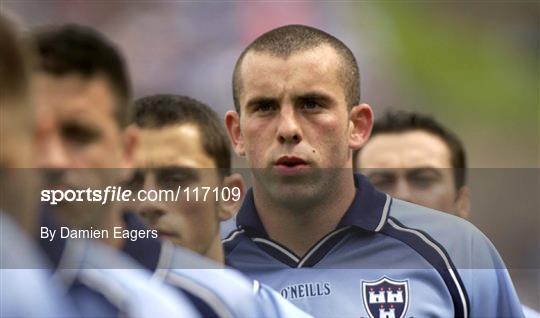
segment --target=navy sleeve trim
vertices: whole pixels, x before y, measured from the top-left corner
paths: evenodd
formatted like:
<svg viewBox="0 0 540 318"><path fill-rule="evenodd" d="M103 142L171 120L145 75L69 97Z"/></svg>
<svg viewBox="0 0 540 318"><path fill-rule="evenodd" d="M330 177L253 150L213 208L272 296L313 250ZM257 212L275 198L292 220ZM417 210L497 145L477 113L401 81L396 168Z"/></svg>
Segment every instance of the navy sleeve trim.
<svg viewBox="0 0 540 318"><path fill-rule="evenodd" d="M239 228L230 233L228 237L222 240L222 242L226 258L227 259L228 259L228 255L231 253L241 240L240 239L246 230Z"/></svg>
<svg viewBox="0 0 540 318"><path fill-rule="evenodd" d="M455 317L469 318L470 304L466 289L452 261L444 247L426 233L417 229L407 227L402 224L393 217L389 217L387 224L380 232L397 239L403 242L415 250L423 257L438 271L446 285L452 298L454 306Z"/></svg>

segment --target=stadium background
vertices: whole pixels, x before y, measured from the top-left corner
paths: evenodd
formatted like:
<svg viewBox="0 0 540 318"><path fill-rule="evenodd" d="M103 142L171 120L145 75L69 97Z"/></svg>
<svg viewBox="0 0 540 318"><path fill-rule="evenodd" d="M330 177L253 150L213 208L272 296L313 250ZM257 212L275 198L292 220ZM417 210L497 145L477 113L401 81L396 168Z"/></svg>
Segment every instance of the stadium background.
<svg viewBox="0 0 540 318"><path fill-rule="evenodd" d="M496 245L508 266L518 288L522 302L540 311L540 162L539 99L540 49L540 5L536 2L417 2L371 1L334 3L324 2L239 2L217 3L212 2L82 1L15 1L1 0L0 9L12 11L25 28L55 23L73 22L91 26L103 32L121 48L127 59L134 85L135 97L161 92L189 95L209 104L221 114L232 108L231 76L235 61L243 48L258 35L276 26L293 23L307 24L323 29L343 40L355 52L361 71L362 100L372 105L376 115L388 108L415 110L431 114L458 133L465 143L469 158L473 204L472 220ZM243 167L246 163L236 158L236 167Z"/></svg>

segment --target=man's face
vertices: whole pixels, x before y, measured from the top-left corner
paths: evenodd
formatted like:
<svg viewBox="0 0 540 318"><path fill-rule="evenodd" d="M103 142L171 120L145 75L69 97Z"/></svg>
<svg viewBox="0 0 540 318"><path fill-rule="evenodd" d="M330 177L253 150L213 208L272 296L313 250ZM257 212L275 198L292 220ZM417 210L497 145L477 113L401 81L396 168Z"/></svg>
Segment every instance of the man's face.
<svg viewBox="0 0 540 318"><path fill-rule="evenodd" d="M389 194L394 197L435 209L448 212L462 216L459 204L459 194L455 187L454 172L452 167L450 150L441 138L425 131L417 130L401 133L384 133L376 135L363 147L358 157L358 167L378 189Z"/></svg>
<svg viewBox="0 0 540 318"><path fill-rule="evenodd" d="M205 151L202 144L199 128L192 124L182 124L153 129L137 129L138 143L135 149L134 162L138 169L130 183L135 189L156 190L173 190L175 193L180 186L181 192L178 200L162 200L154 202L149 201L136 203L135 209L149 224L152 228L157 229L160 237L199 253L205 255L219 234L219 218L215 192L209 191L205 200L202 199L203 193L199 192L200 200L194 200L194 193L192 189L206 187L213 189L221 185L219 175L215 161ZM183 189L192 188L189 202Z"/></svg>
<svg viewBox="0 0 540 318"><path fill-rule="evenodd" d="M34 109L29 97L24 94L10 94L2 92L0 103L0 211L9 213L27 230L33 229L34 223L35 198L37 194L37 185L39 181L33 168L35 156L32 147Z"/></svg>
<svg viewBox="0 0 540 318"><path fill-rule="evenodd" d="M118 181L118 169L101 169L105 168L122 168L123 150L122 135L114 114L117 101L115 94L106 78L101 76L85 77L77 75L55 76L39 72L34 75L34 90L38 116L37 127L37 138L38 166L56 172L49 175L47 187L65 189L85 189L89 187L96 189L103 189L109 185L114 186ZM59 204L58 209L65 217L72 218L68 222L79 224L94 218L97 211L73 213L83 207L76 208L69 205L64 210ZM96 206L97 210L104 210Z"/></svg>
<svg viewBox="0 0 540 318"><path fill-rule="evenodd" d="M0 147L0 168L31 168L33 165L34 157L32 151L33 115L33 108L26 98L19 100L15 97L9 98L2 96L0 108L1 113L0 120L1 135L0 139L2 147Z"/></svg>
<svg viewBox="0 0 540 318"><path fill-rule="evenodd" d="M349 114L342 82L339 77L340 58L330 46L323 45L316 48L294 54L286 58L276 57L265 53L251 52L245 56L240 69L240 75L242 86L239 98L241 108L240 117L241 143L240 147L236 146L237 153L246 156L258 184L273 197L278 200L297 199L316 196L326 189L333 178L329 168L345 168L349 163L349 140L350 129Z"/></svg>

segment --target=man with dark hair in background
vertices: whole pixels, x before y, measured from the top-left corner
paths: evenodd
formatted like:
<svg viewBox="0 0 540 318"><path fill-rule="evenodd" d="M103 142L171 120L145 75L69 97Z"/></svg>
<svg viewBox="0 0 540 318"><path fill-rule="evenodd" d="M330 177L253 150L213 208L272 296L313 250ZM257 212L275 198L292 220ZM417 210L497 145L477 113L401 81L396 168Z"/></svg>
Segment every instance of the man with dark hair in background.
<svg viewBox="0 0 540 318"><path fill-rule="evenodd" d="M137 169L129 183L133 190L182 191L179 198L155 201L138 201L132 207L147 223L150 227L157 230L161 239L191 250L216 262L222 266L224 262L223 248L219 231L220 222L230 219L241 202L244 185L240 175L231 173L231 157L230 146L226 132L217 114L208 106L194 99L185 96L161 94L141 98L135 101L132 123L127 130L127 134L133 134L138 141L134 151L134 164ZM205 304L198 303L200 310L205 316L233 317L303 317L307 315L285 300L274 291L249 280L232 269L207 269L185 268L185 260L170 258L167 267L159 267L158 261L167 253L166 242L149 268L170 285L186 288L186 284L177 283L188 280L200 287L186 289ZM139 258L140 253L132 253L135 259ZM191 193L186 195L185 188Z"/></svg>
<svg viewBox="0 0 540 318"><path fill-rule="evenodd" d="M470 212L469 188L466 183L466 157L463 145L456 135L431 117L416 113L402 111L398 112L388 112L381 118L375 121L371 137L361 150L354 153L353 161L355 170L359 170L368 177L371 183L378 189L400 199L431 208L451 213L460 217L467 218Z"/></svg>
<svg viewBox="0 0 540 318"><path fill-rule="evenodd" d="M122 128L127 120L127 111L130 100L130 82L122 56L111 42L93 29L76 25L64 25L56 27L39 29L33 35L36 56L33 75L35 100L38 111L37 132L38 165L46 171L46 189L67 190L102 189L119 184L124 173L121 168L128 167L134 140L124 140ZM125 228L118 202L104 205L100 202L70 202L62 201L55 205L45 203L41 212L40 222L42 227L57 231L57 236L41 236L40 244L56 269L55 273L66 285L66 290L83 316L170 317L198 317L196 311L182 294L151 279L151 274L119 250L127 240L113 237L113 227ZM60 238L60 227L67 227L71 230L107 231L108 235L94 239Z"/></svg>
<svg viewBox="0 0 540 318"><path fill-rule="evenodd" d="M354 153L354 169L365 174L376 188L397 198L468 219L470 215L470 203L469 190L467 179L467 169L466 152L462 142L456 135L432 117L417 112L399 111L388 111L380 119L375 121L370 140L365 144L361 150ZM539 314L527 306L523 306L525 317L539 317Z"/></svg>
<svg viewBox="0 0 540 318"><path fill-rule="evenodd" d="M1 64L0 71L0 105L1 109L0 124L1 129L0 166L3 171L1 182L2 195L0 208L11 215L15 219L26 229L31 228L34 221L33 214L29 213L35 206L28 203L28 197L32 196L32 189L35 185L35 178L27 178L31 175L24 172L24 168L32 168L34 156L32 149L33 123L33 104L31 103L29 69L31 58L27 42L23 41L10 20L2 14L0 18L0 29L2 41L0 43Z"/></svg>
<svg viewBox="0 0 540 318"><path fill-rule="evenodd" d="M210 187L205 200L194 201L194 195L190 201L184 200L166 202L140 202L136 210L147 220L151 227L157 229L160 236L220 263L225 262L219 232L220 222L230 219L239 206L244 189L243 180L239 174L231 175L231 154L229 141L220 119L207 105L188 97L173 95L155 95L139 99L135 102L132 128L136 130L138 143L134 153L134 166L155 172L145 178L141 171L135 175L131 185L138 189L142 189L148 186L160 188L164 187L176 190L177 187L197 189L203 186ZM229 199L225 201L220 190L235 191L235 196L228 195Z"/></svg>
<svg viewBox="0 0 540 318"><path fill-rule="evenodd" d="M307 26L291 25L272 30L260 36L244 50L237 62L233 78L233 88L236 110L227 113L225 122L236 153L247 158L253 177L253 188L249 191L237 216L238 228L225 244L227 262L250 276L279 290L281 294L306 311L321 316L390 317L490 317L501 316L522 317L520 305L507 272L492 244L475 228L461 219L447 214L433 213L426 208L393 198L375 189L364 176L352 174L352 153L367 142L373 123L373 114L369 105L360 103L358 67L352 53L341 41L322 31Z"/></svg>

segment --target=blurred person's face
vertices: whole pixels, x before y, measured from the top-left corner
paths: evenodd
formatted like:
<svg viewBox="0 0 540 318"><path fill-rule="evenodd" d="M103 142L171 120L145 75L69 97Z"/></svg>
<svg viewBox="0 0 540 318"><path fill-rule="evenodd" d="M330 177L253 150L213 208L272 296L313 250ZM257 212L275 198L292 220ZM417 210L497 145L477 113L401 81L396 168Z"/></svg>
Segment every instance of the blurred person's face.
<svg viewBox="0 0 540 318"><path fill-rule="evenodd" d="M465 187L458 191L455 186L454 171L452 167L450 150L443 140L437 136L421 130L399 133L383 133L373 136L362 149L358 157L357 165L360 169L370 180L376 188L397 198L434 209L451 213L466 218L468 214L468 191Z"/></svg>
<svg viewBox="0 0 540 318"><path fill-rule="evenodd" d="M337 53L330 46L324 45L316 48L294 54L286 58L276 57L266 53L251 52L246 54L240 68L241 89L239 94L240 114L229 112L226 118L227 127L237 153L246 157L255 177L255 181L274 199L280 201L296 200L301 201L321 199L319 194L330 189L330 184L338 178L329 170L344 172L345 169L323 169L327 168L350 168L352 164L350 158L351 150L360 146L371 130L371 110L367 104L358 105L349 113L342 81L338 73L341 61ZM356 131L359 122L363 133Z"/></svg>
<svg viewBox="0 0 540 318"><path fill-rule="evenodd" d="M33 107L27 94L11 94L3 92L0 101L0 125L1 129L0 138L0 211L8 213L18 221L21 226L28 230L33 230L36 205L37 189L37 174L32 169L34 165L34 155L32 151L33 123Z"/></svg>
<svg viewBox="0 0 540 318"><path fill-rule="evenodd" d="M143 217L152 228L157 230L160 238L168 240L203 255L207 255L213 244L219 243L219 223L231 217L234 210L225 208L219 200L213 189L231 185L222 182L215 160L204 150L199 129L195 124L183 124L157 128L145 129L135 128L138 141L134 151L134 164L138 168L129 184L136 190L143 189L147 191L171 190L175 193L180 186L180 194L177 200L173 199L154 201L136 202L135 210ZM211 187L203 200L203 187ZM184 191L188 186L191 190L189 199ZM198 198L196 200L194 190L199 188Z"/></svg>
<svg viewBox="0 0 540 318"><path fill-rule="evenodd" d="M0 152L0 167L5 168L32 168L34 161L32 150L33 125L33 109L26 95L19 98L15 96L2 96L1 103L1 114L0 118L1 128L1 134L0 139L1 143Z"/></svg>
<svg viewBox="0 0 540 318"><path fill-rule="evenodd" d="M115 116L115 107L117 99L113 90L107 79L102 76L84 77L77 75L56 76L39 72L34 74L34 94L38 113L37 128L37 150L39 154L37 158L39 168L48 168L49 176L47 186L52 188L69 189L104 188L117 182L118 171L102 168L122 168L124 150L121 131ZM63 211L60 203L58 209L66 217L71 218L69 223L82 224L99 216L98 211L107 210L96 205L91 213L80 207L71 206ZM82 210L86 212L76 213Z"/></svg>

